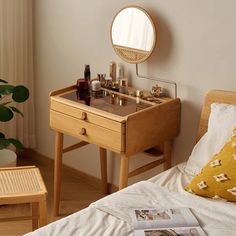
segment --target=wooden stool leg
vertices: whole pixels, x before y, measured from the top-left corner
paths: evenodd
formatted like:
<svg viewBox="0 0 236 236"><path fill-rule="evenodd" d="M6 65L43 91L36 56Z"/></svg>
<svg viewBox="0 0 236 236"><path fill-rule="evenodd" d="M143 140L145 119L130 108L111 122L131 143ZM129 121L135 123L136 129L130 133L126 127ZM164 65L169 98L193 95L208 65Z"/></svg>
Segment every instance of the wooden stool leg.
<svg viewBox="0 0 236 236"><path fill-rule="evenodd" d="M164 143L164 152L163 150L165 162L164 163L164 170L166 170L170 168L171 168L171 158L172 146L172 142L173 141L169 140L165 142Z"/></svg>
<svg viewBox="0 0 236 236"><path fill-rule="evenodd" d="M40 226L38 226L39 218L39 211L38 202L33 202L32 204L31 202L32 217L32 229L35 230Z"/></svg>
<svg viewBox="0 0 236 236"><path fill-rule="evenodd" d="M60 197L61 189L61 175L62 159L63 141L63 133L57 132L56 133L55 147L55 151L54 170L54 216L58 216L59 214Z"/></svg>
<svg viewBox="0 0 236 236"><path fill-rule="evenodd" d="M129 163L129 158L125 155L121 155L121 162L120 169L119 186L119 190L123 189L123 188L127 187L128 183L128 179Z"/></svg>
<svg viewBox="0 0 236 236"><path fill-rule="evenodd" d="M47 204L46 195L45 195L40 199L39 204L39 227L41 227L47 224Z"/></svg>
<svg viewBox="0 0 236 236"><path fill-rule="evenodd" d="M102 189L104 194L108 194L108 190L107 173L107 154L106 149L99 147L100 154L100 158L101 172L102 185Z"/></svg>

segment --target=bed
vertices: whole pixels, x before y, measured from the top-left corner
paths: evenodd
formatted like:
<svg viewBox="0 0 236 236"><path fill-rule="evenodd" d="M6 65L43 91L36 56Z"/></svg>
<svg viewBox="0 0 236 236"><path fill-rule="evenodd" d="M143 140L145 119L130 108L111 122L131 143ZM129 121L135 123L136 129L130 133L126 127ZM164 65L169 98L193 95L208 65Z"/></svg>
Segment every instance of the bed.
<svg viewBox="0 0 236 236"><path fill-rule="evenodd" d="M198 196L186 191L185 187L194 177L203 165L209 161L207 158L221 149L223 144L228 138L229 134L223 135L221 131L222 129L227 133L232 127L236 125L236 92L213 90L206 95L202 111L197 139L199 141L194 148L192 153L188 161L180 164L146 181L142 181L99 200L93 203L88 207L67 217L52 223L33 232L26 234L27 236L68 235L83 235L90 236L99 235L106 236L110 235L125 236L133 235L133 229L130 218L128 213L131 208L138 207L158 207L171 208L186 207L190 208L207 235L218 236L222 236L227 235L231 236L236 235L236 206L235 202L227 202L220 199L214 199ZM227 105L232 103L229 114L221 106L217 106L215 116L211 115L214 104L223 104ZM224 122L230 123L227 128ZM209 133L211 128L213 133Z"/></svg>

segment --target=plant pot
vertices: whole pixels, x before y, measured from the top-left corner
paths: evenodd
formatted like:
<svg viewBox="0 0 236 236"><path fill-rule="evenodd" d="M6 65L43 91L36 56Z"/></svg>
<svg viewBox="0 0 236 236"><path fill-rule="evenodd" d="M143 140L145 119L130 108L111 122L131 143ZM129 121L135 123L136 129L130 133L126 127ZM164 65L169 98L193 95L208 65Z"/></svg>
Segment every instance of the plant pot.
<svg viewBox="0 0 236 236"><path fill-rule="evenodd" d="M11 150L6 149L2 149L1 151L0 149L0 167L14 167L16 166L17 156L15 152Z"/></svg>

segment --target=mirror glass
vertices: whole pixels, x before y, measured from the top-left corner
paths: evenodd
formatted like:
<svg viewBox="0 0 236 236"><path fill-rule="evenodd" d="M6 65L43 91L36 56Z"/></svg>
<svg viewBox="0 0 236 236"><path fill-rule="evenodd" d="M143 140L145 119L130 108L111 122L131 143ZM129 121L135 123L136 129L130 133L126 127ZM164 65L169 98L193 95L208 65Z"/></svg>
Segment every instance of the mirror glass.
<svg viewBox="0 0 236 236"><path fill-rule="evenodd" d="M116 52L121 58L127 62L132 63L139 63L145 61L151 54L154 48L156 40L156 34L154 25L152 20L146 11L138 7L132 7L134 6L125 8L118 12L114 19L112 23L111 30L111 38L113 46Z"/></svg>

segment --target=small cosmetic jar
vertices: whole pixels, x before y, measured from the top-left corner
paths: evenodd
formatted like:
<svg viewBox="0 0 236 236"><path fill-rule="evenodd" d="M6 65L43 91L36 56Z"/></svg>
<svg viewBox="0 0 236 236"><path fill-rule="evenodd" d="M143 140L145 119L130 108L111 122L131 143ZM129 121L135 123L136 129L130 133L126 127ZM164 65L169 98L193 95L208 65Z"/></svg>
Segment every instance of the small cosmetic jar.
<svg viewBox="0 0 236 236"><path fill-rule="evenodd" d="M105 79L105 83L104 87L110 89L112 86L112 78L110 77L106 77Z"/></svg>
<svg viewBox="0 0 236 236"><path fill-rule="evenodd" d="M143 97L144 93L143 95L143 91L140 90L136 90L136 97L144 98Z"/></svg>
<svg viewBox="0 0 236 236"><path fill-rule="evenodd" d="M101 82L97 80L93 80L95 81L92 81L91 86L91 90L94 91L100 91L101 89Z"/></svg>

